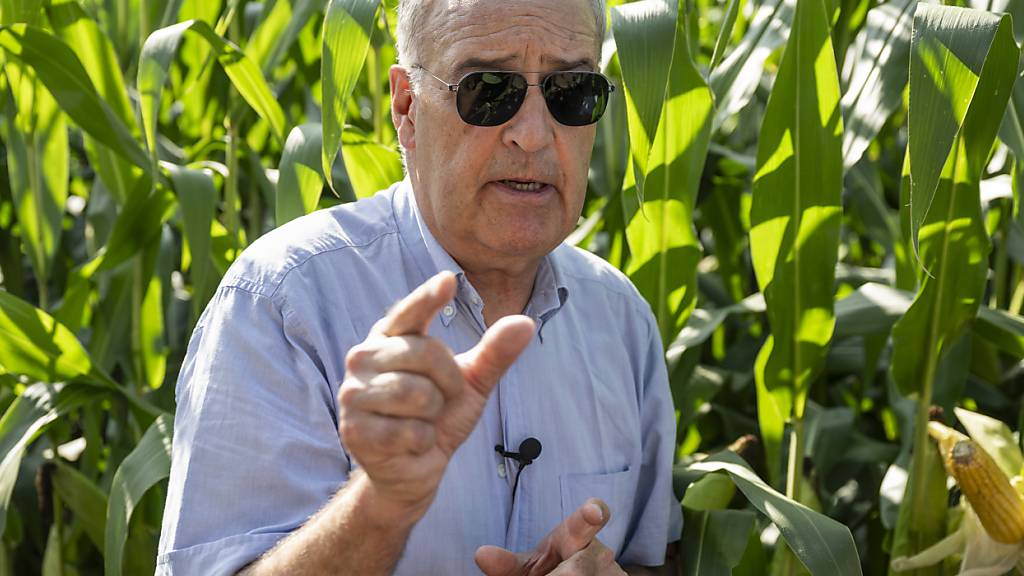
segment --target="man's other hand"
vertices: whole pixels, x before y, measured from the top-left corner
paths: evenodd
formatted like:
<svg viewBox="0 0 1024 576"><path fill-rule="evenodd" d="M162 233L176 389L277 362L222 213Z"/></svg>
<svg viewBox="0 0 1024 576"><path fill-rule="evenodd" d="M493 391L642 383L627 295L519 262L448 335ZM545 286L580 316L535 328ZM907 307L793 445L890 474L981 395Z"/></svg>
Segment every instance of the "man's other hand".
<svg viewBox="0 0 1024 576"><path fill-rule="evenodd" d="M618 576L626 574L615 561L613 552L595 537L610 518L610 510L602 500L592 498L569 516L542 540L533 552L515 554L497 546L482 546L476 552L475 561L486 576L540 576L550 574L554 576Z"/></svg>
<svg viewBox="0 0 1024 576"><path fill-rule="evenodd" d="M488 397L500 378L530 342L534 333L534 322L523 316L506 317L493 324L474 348L457 356L437 339L427 336L428 327L441 308L452 300L456 291L455 275L444 271L424 283L393 307L372 329L366 340L349 351L346 360L346 378L339 393L339 432L346 448L362 468L376 494L406 511L423 515L432 500L451 456L470 434L480 417Z"/></svg>

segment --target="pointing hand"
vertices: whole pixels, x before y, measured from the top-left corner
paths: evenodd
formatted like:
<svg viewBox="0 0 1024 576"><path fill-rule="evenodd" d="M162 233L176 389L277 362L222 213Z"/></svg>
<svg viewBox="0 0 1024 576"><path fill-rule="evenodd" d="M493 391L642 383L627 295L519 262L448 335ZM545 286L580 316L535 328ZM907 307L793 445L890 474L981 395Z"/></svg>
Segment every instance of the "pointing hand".
<svg viewBox="0 0 1024 576"><path fill-rule="evenodd" d="M346 378L339 392L339 432L346 448L357 461L379 494L422 515L429 506L452 455L474 429L490 394L503 374L527 346L535 333L533 321L523 316L506 317L493 324L474 348L457 356L438 340L427 335L428 327L441 308L453 299L456 289L455 276L449 272L442 272L427 281L393 307L384 318L377 322L364 342L350 349L346 359Z"/></svg>

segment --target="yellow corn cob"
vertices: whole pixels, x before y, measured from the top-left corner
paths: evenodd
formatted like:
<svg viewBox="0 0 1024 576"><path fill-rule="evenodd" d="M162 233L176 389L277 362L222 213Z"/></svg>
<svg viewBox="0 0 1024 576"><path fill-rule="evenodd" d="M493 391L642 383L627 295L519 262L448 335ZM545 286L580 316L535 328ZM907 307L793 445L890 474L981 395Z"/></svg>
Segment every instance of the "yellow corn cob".
<svg viewBox="0 0 1024 576"><path fill-rule="evenodd" d="M1015 544L1024 540L1024 503L1006 476L991 457L973 440L937 422L929 422L929 433L938 443L947 470L955 479L989 536L996 541L1007 544Z"/></svg>

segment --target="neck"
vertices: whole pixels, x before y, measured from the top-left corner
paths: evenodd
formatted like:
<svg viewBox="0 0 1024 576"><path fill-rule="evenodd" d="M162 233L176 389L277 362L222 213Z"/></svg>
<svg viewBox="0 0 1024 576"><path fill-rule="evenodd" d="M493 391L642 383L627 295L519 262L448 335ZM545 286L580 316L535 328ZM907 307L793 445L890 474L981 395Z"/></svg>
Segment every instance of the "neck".
<svg viewBox="0 0 1024 576"><path fill-rule="evenodd" d="M502 317L522 313L526 307L531 296L540 262L536 261L524 267L513 270L488 267L475 267L471 264L460 263L468 279L478 293L484 303L483 314L486 325L489 326Z"/></svg>

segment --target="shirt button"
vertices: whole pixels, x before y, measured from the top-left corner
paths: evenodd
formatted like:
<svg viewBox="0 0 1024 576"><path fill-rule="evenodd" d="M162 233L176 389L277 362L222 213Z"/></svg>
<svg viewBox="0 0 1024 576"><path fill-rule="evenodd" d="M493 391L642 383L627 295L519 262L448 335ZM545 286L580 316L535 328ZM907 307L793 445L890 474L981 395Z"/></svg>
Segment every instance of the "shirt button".
<svg viewBox="0 0 1024 576"><path fill-rule="evenodd" d="M497 468L498 477L505 478L507 474L506 467L504 461L498 463Z"/></svg>
<svg viewBox="0 0 1024 576"><path fill-rule="evenodd" d="M473 296L472 298L472 302L474 306L480 306L482 303L481 299L477 296Z"/></svg>
<svg viewBox="0 0 1024 576"><path fill-rule="evenodd" d="M453 305L449 304L445 305L442 311L443 315L447 317L452 317L455 313L455 309Z"/></svg>

